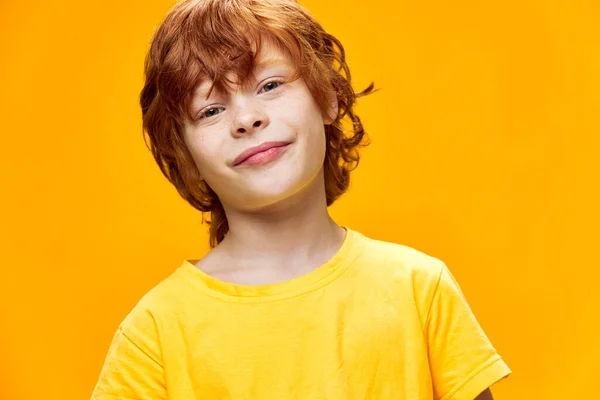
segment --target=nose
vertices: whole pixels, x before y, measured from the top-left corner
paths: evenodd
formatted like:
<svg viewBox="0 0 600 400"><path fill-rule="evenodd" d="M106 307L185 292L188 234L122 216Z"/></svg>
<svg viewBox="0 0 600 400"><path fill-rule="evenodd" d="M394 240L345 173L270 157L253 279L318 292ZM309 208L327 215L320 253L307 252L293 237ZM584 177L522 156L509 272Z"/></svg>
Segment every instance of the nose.
<svg viewBox="0 0 600 400"><path fill-rule="evenodd" d="M237 136L258 132L268 126L269 120L265 112L258 107L247 105L238 107L238 111L236 116L232 125L232 135Z"/></svg>
<svg viewBox="0 0 600 400"><path fill-rule="evenodd" d="M243 126L241 126L237 128L237 132L242 133L258 128L262 125L263 125L263 121L259 120L255 120L251 125L249 124L244 123Z"/></svg>

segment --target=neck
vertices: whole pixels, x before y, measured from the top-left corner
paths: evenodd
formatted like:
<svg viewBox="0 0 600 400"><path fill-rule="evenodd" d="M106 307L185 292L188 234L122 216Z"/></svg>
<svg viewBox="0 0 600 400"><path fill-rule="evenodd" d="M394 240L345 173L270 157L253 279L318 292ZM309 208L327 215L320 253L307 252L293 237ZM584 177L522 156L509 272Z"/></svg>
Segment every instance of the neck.
<svg viewBox="0 0 600 400"><path fill-rule="evenodd" d="M333 255L341 245L346 232L328 215L324 185L323 170L311 185L296 195L256 212L246 212L225 208L229 226L229 231L224 239L216 248L232 259L245 264L276 265L295 263L302 264L313 261L318 264Z"/></svg>

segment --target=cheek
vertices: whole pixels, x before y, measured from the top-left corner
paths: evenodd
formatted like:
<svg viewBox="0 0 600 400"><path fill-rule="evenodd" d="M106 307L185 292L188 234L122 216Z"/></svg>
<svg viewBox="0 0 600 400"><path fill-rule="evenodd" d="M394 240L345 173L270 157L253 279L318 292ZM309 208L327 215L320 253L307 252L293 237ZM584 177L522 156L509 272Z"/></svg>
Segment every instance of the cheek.
<svg viewBox="0 0 600 400"><path fill-rule="evenodd" d="M203 174L211 174L212 170L214 170L220 156L218 144L217 143L213 143L201 137L197 137L186 142L187 146L198 169Z"/></svg>
<svg viewBox="0 0 600 400"><path fill-rule="evenodd" d="M290 101L279 109L275 115L285 116L286 124L292 129L311 147L315 145L324 143L324 127L321 114L316 105L309 101L304 96L298 96L294 101Z"/></svg>
<svg viewBox="0 0 600 400"><path fill-rule="evenodd" d="M301 127L305 130L310 126L312 131L313 122L322 121L322 116L308 89L295 88L284 95L280 101L265 106L273 111L273 116L280 116L285 118L288 122L296 127Z"/></svg>

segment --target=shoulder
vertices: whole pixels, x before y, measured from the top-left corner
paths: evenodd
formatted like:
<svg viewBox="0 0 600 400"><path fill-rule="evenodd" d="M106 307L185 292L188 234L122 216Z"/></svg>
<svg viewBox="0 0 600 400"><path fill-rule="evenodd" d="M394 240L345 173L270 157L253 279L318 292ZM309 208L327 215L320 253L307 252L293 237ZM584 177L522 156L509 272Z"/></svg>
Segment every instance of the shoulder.
<svg viewBox="0 0 600 400"><path fill-rule="evenodd" d="M406 245L389 241L373 239L363 235L363 245L358 259L357 277L359 281L374 287L380 288L380 292L387 293L403 304L413 304L421 318L424 321L438 289L441 281L447 268L444 262L440 259L419 249Z"/></svg>
<svg viewBox="0 0 600 400"><path fill-rule="evenodd" d="M164 320L178 308L178 304L185 301L185 295L188 284L182 277L178 269L169 275L141 296L136 303L123 319L120 325L120 329L127 334L132 337L148 335L152 332L156 332L165 321Z"/></svg>
<svg viewBox="0 0 600 400"><path fill-rule="evenodd" d="M359 260L363 263L371 265L369 269L371 273L382 273L387 275L392 278L394 277L404 280L408 279L418 287L426 286L432 284L436 285L441 275L442 271L446 266L442 260L434 256L416 248L407 245L385 240L375 239L359 234L362 237L363 245Z"/></svg>

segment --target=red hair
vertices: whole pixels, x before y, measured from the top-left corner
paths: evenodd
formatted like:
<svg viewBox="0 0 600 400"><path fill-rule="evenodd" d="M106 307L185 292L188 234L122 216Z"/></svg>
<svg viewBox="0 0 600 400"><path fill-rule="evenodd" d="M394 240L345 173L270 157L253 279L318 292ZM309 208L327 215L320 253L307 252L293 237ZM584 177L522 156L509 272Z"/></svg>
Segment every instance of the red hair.
<svg viewBox="0 0 600 400"><path fill-rule="evenodd" d="M328 95L335 91L338 103L338 113L334 123L325 126L327 148L324 163L325 188L328 207L348 189L350 171L357 167L359 160L358 147L368 145L369 141L359 117L353 111L355 99L373 92L373 82L363 92L355 93L351 85L351 77L341 42L330 34L301 6L293 0L184 0L173 7L155 33L145 61L145 83L140 96L144 131L149 139L146 143L163 173L188 203L202 212L210 212L209 228L211 249L222 241L229 229L225 212L215 192L202 179L183 138L184 123L193 119L189 107L192 93L203 79L210 78L218 90L228 90L233 82L227 80L226 74L231 71L241 83L251 76L262 39L266 36L291 56L296 68L294 78L302 77L321 111L325 113L329 110ZM351 129L344 129L341 122L346 117L351 121Z"/></svg>

